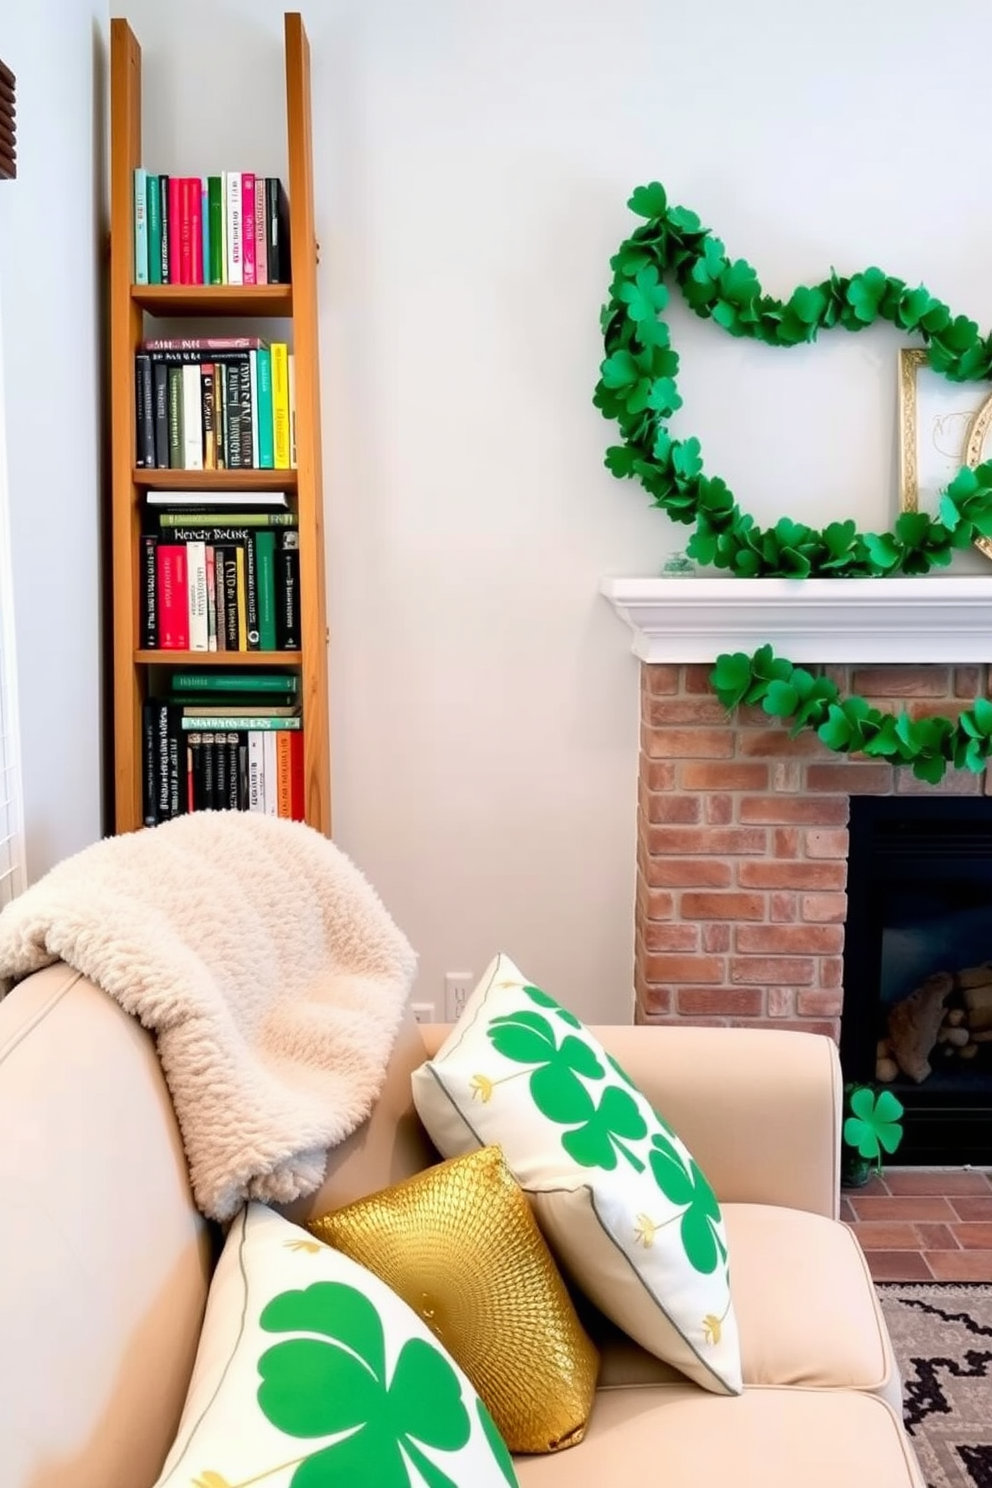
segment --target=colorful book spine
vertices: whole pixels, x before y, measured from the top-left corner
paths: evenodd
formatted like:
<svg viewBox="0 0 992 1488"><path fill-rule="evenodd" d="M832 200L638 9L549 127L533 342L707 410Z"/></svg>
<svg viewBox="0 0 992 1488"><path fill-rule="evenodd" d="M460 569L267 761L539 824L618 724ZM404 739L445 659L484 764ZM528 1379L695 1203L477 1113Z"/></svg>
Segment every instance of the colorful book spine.
<svg viewBox="0 0 992 1488"><path fill-rule="evenodd" d="M190 222L191 276L189 282L195 285L203 284L204 280L202 187L201 178L187 178L187 200Z"/></svg>
<svg viewBox="0 0 992 1488"><path fill-rule="evenodd" d="M287 731L281 731L276 734L277 813L280 818L292 819L292 763L291 734Z"/></svg>
<svg viewBox="0 0 992 1488"><path fill-rule="evenodd" d="M182 370L183 468L190 470L203 470L202 407L201 378L198 364L184 364Z"/></svg>
<svg viewBox="0 0 992 1488"><path fill-rule="evenodd" d="M134 256L133 272L135 284L147 284L149 280L148 251L148 222L147 205L148 171L139 167L134 169L133 180L133 234Z"/></svg>
<svg viewBox="0 0 992 1488"><path fill-rule="evenodd" d="M263 795L265 810L268 815L274 816L278 815L278 787L276 737L273 731L262 731L263 780Z"/></svg>
<svg viewBox="0 0 992 1488"><path fill-rule="evenodd" d="M299 651L301 647L301 621L298 534L293 531L279 533L279 542L275 560L275 585L277 597L276 624L276 649L283 651Z"/></svg>
<svg viewBox="0 0 992 1488"><path fill-rule="evenodd" d="M234 285L243 285L242 198L241 172L225 172L225 187L227 242L227 283Z"/></svg>
<svg viewBox="0 0 992 1488"><path fill-rule="evenodd" d="M270 346L272 378L274 469L290 469L289 389L288 384L288 347L286 343L273 342Z"/></svg>
<svg viewBox="0 0 992 1488"><path fill-rule="evenodd" d="M204 284L209 283L210 261L210 223L207 178L200 178L201 245L200 250L200 277L197 282Z"/></svg>
<svg viewBox="0 0 992 1488"><path fill-rule="evenodd" d="M189 612L185 546L178 544L160 544L156 551L158 615L158 649L169 650L189 650Z"/></svg>
<svg viewBox="0 0 992 1488"><path fill-rule="evenodd" d="M178 670L171 672L168 682L170 690L177 693L210 692L226 693L237 692L263 693L293 695L299 691L299 679L294 672L271 672L267 673L217 670L201 671Z"/></svg>
<svg viewBox="0 0 992 1488"><path fill-rule="evenodd" d="M159 644L157 609L157 554L158 538L150 534L143 534L141 540L141 570L142 588L140 645L143 649L157 649Z"/></svg>
<svg viewBox="0 0 992 1488"><path fill-rule="evenodd" d="M189 649L193 651L209 651L207 587L206 546L201 540L186 544L186 558L187 576Z"/></svg>
<svg viewBox="0 0 992 1488"><path fill-rule="evenodd" d="M275 556L275 533L268 529L261 529L254 535L255 565L257 580L259 649L263 651L274 651L277 646Z"/></svg>
<svg viewBox="0 0 992 1488"><path fill-rule="evenodd" d="M205 546L206 564L207 606L208 628L208 650L215 653L219 648L217 625L216 586L216 563L215 559L216 551L213 545Z"/></svg>
<svg viewBox="0 0 992 1488"><path fill-rule="evenodd" d="M161 219L161 261L160 265L161 281L164 284L172 282L170 269L172 252L169 219L170 179L168 175L162 174L157 177L159 192L159 204Z"/></svg>
<svg viewBox="0 0 992 1488"><path fill-rule="evenodd" d="M290 734L291 764L291 814L293 820L302 821L306 819L305 801L304 734L301 732Z"/></svg>
<svg viewBox="0 0 992 1488"><path fill-rule="evenodd" d="M255 175L251 172L243 172L241 176L242 206L243 284L252 286L257 282L256 277L255 248L256 238L255 215Z"/></svg>
<svg viewBox="0 0 992 1488"><path fill-rule="evenodd" d="M266 198L265 177L255 176L255 267L256 283L261 285L268 283L268 270L266 220Z"/></svg>
<svg viewBox="0 0 992 1488"><path fill-rule="evenodd" d="M148 283L159 285L162 281L162 203L158 175L148 175L146 182L146 211L148 227Z"/></svg>
<svg viewBox="0 0 992 1488"><path fill-rule="evenodd" d="M181 220L182 216L181 177L169 176L168 182L169 264L169 283L180 285L183 281L181 275Z"/></svg>
<svg viewBox="0 0 992 1488"><path fill-rule="evenodd" d="M274 468L273 412L271 350L267 347L257 349L256 366L258 447L258 468L269 469Z"/></svg>
<svg viewBox="0 0 992 1488"><path fill-rule="evenodd" d="M222 177L216 175L207 177L208 218L209 230L209 252L204 262L209 265L209 282L213 285L222 285L225 281L224 246L225 235L223 229L224 205L223 198Z"/></svg>
<svg viewBox="0 0 992 1488"><path fill-rule="evenodd" d="M237 718L238 727L245 730L276 733L281 731L290 732L299 731L303 725L300 717L282 717L261 712L254 714L245 714ZM201 712L192 713L185 710L179 720L181 728L185 731L211 729L228 720L225 715L217 715L206 708Z"/></svg>

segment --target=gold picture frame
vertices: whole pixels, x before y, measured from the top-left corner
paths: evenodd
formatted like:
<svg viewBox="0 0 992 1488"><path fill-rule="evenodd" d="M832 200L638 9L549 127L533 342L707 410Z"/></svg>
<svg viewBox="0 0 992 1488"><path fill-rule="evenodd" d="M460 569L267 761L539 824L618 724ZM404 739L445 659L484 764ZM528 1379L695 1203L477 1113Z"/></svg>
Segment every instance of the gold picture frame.
<svg viewBox="0 0 992 1488"><path fill-rule="evenodd" d="M992 393L986 383L953 383L930 368L926 350L917 348L899 350L900 496L902 510L922 510L935 517L941 492L962 466L973 468L992 455ZM992 561L992 538L976 538L974 546Z"/></svg>

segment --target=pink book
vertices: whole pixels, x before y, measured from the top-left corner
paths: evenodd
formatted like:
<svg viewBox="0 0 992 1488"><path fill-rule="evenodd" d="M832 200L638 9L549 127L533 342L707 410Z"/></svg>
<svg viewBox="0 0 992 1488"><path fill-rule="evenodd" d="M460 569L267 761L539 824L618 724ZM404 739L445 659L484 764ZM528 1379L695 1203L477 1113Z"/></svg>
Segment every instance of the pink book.
<svg viewBox="0 0 992 1488"><path fill-rule="evenodd" d="M247 172L242 172L242 231L243 253L243 284L256 284L256 218L255 195L255 174Z"/></svg>
<svg viewBox="0 0 992 1488"><path fill-rule="evenodd" d="M169 274L170 284L181 284L181 254L180 249L181 227L181 178L170 175L168 185L169 243Z"/></svg>
<svg viewBox="0 0 992 1488"><path fill-rule="evenodd" d="M203 250L202 203L203 190L200 178L188 178L188 185L191 249L191 284L204 284Z"/></svg>
<svg viewBox="0 0 992 1488"><path fill-rule="evenodd" d="M189 646L189 608L185 544L159 544L156 550L156 568L158 613L158 634L159 648L165 650L187 650Z"/></svg>
<svg viewBox="0 0 992 1488"><path fill-rule="evenodd" d="M255 186L255 271L257 284L268 284L267 267L266 220L266 186L264 177L256 177Z"/></svg>

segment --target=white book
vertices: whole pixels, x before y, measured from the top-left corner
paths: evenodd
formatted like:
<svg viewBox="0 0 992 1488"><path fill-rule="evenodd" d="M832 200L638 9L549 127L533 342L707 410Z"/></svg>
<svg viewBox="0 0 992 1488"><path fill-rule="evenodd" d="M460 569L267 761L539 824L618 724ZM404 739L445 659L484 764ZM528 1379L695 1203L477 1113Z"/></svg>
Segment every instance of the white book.
<svg viewBox="0 0 992 1488"><path fill-rule="evenodd" d="M258 407L257 362L257 350L251 348L249 356L251 414L252 460L252 468L259 469L259 440Z"/></svg>
<svg viewBox="0 0 992 1488"><path fill-rule="evenodd" d="M297 465L296 412L295 357L294 352L288 352L287 357L287 363L288 373L287 377L289 410L290 468L296 469Z"/></svg>
<svg viewBox="0 0 992 1488"><path fill-rule="evenodd" d="M187 363L182 368L183 467L188 470L203 470L202 406L202 387L200 367L197 363Z"/></svg>
<svg viewBox="0 0 992 1488"><path fill-rule="evenodd" d="M189 645L190 651L208 651L207 572L206 563L206 545L204 541L191 541L186 543L186 557L188 596Z"/></svg>
<svg viewBox="0 0 992 1488"><path fill-rule="evenodd" d="M234 285L243 285L243 254L242 231L243 227L242 206L242 172L225 172L224 177L227 235L227 283Z"/></svg>
<svg viewBox="0 0 992 1488"><path fill-rule="evenodd" d="M248 810L255 812L265 812L264 787L264 755L263 734L253 730L248 732L248 759L247 764L248 786Z"/></svg>
<svg viewBox="0 0 992 1488"><path fill-rule="evenodd" d="M195 489L186 489L181 491L151 490L147 493L147 505L165 507L186 506L198 508L207 507L229 507L239 511L255 506L287 509L288 505L287 493L258 490L239 490L207 491Z"/></svg>
<svg viewBox="0 0 992 1488"><path fill-rule="evenodd" d="M268 731L263 734L263 769L265 813L271 815L278 815L278 768L277 763L276 732Z"/></svg>

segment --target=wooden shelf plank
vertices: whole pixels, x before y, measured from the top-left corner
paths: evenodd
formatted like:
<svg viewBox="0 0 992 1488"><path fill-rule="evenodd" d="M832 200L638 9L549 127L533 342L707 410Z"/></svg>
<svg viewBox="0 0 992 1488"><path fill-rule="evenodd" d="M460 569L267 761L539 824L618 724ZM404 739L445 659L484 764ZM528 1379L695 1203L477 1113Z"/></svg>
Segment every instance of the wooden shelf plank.
<svg viewBox="0 0 992 1488"><path fill-rule="evenodd" d="M138 468L133 471L133 482L136 487L149 490L203 491L205 495L212 491L222 492L229 490L293 492L297 486L297 471L284 469L208 470L200 471Z"/></svg>
<svg viewBox="0 0 992 1488"><path fill-rule="evenodd" d="M202 669L255 667L300 669L303 665L302 652L270 652L253 651L249 652L234 651L214 652L148 649L140 649L134 652L134 659L137 664Z"/></svg>
<svg viewBox="0 0 992 1488"><path fill-rule="evenodd" d="M291 285L157 285L131 285L131 302L146 313L160 317L196 315L201 316L270 316L291 317L293 313L293 294Z"/></svg>

